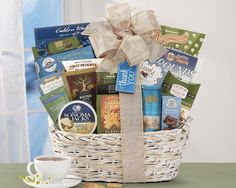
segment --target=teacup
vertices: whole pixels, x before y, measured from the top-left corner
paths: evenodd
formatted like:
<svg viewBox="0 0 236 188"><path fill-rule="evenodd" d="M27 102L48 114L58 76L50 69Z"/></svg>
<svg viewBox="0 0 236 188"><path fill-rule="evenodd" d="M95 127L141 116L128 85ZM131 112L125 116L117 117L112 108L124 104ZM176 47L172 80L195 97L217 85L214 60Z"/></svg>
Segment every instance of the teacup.
<svg viewBox="0 0 236 188"><path fill-rule="evenodd" d="M60 183L65 177L68 174L71 167L71 158L63 156L53 155L43 155L34 158L34 162L32 162L28 163L27 167L27 171L30 175L34 175L33 174L31 170L31 167L33 164L37 173L37 174L41 175L47 178L49 177L53 178L51 180L51 182L56 183Z"/></svg>

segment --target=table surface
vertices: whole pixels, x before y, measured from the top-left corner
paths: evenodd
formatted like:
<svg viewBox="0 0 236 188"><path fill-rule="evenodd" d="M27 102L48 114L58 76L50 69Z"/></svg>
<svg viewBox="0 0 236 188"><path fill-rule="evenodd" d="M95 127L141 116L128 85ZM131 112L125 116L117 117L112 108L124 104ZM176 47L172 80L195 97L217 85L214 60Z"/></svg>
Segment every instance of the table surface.
<svg viewBox="0 0 236 188"><path fill-rule="evenodd" d="M155 188L153 187L162 188L236 188L236 163L185 163L181 165L179 173L177 177L171 181L158 183L133 184L124 184L123 187L126 188L142 188L146 187ZM26 175L26 164L0 164L0 188L26 188L30 187L23 183L23 181L19 179L19 175ZM82 183L77 186L77 188L83 188L84 183ZM101 183L106 187L106 183Z"/></svg>

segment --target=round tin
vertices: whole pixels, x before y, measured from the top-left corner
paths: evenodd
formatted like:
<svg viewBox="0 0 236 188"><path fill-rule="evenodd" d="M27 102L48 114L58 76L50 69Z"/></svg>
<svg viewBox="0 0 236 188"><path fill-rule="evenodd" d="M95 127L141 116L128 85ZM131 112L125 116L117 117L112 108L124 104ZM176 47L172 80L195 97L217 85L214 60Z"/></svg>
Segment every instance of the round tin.
<svg viewBox="0 0 236 188"><path fill-rule="evenodd" d="M63 131L71 133L88 134L92 134L96 128L97 124L97 116L95 111L91 105L85 102L80 100L76 100L71 102L67 104L61 109L59 114L58 119L59 128Z"/></svg>

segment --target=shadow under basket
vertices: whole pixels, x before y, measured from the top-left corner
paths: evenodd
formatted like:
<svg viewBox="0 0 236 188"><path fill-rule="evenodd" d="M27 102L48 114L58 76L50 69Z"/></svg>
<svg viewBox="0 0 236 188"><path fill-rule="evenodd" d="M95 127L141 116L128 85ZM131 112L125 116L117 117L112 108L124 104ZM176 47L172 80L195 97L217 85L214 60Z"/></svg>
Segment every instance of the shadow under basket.
<svg viewBox="0 0 236 188"><path fill-rule="evenodd" d="M70 173L72 175L80 176L84 181L94 181L117 182L123 182L122 173L122 165L121 142L121 134L92 134L84 135L64 132L56 129L53 125L52 121L49 120L49 130L55 153L71 157L73 159L72 166ZM192 118L188 118L187 122L179 127L178 129L157 131L158 132L144 132L144 152L145 178L145 182L157 182L170 180L176 177L178 173L178 169L181 163L183 153L189 133L189 126L192 121Z"/></svg>

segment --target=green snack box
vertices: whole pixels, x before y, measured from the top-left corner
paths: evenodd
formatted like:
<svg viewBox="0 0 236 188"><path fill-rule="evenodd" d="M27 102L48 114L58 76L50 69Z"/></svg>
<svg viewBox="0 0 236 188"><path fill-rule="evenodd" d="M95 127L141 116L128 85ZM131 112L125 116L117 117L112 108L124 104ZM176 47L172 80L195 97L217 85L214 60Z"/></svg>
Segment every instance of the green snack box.
<svg viewBox="0 0 236 188"><path fill-rule="evenodd" d="M107 133L120 133L121 128L120 121L120 116L119 99L119 95L117 94L111 94L109 95L97 95L97 116L98 120L97 127L97 132L98 134Z"/></svg>
<svg viewBox="0 0 236 188"><path fill-rule="evenodd" d="M57 89L52 91L51 92L40 97L40 99L48 113L57 129L59 129L58 124L58 116L60 111L63 107L63 106L69 102L69 100L66 94L64 87L61 87Z"/></svg>
<svg viewBox="0 0 236 188"><path fill-rule="evenodd" d="M197 57L199 53L201 47L205 36L205 34L191 31L175 28L170 27L162 25L161 26L161 33L158 33L156 36L156 40L164 46L168 48L177 50L181 52L186 53L192 56Z"/></svg>
<svg viewBox="0 0 236 188"><path fill-rule="evenodd" d="M75 49L80 47L80 40L79 42L78 38L74 37L68 37L70 38L66 38L61 40L55 41L48 43L48 53L50 54L54 54L62 52L69 50Z"/></svg>
<svg viewBox="0 0 236 188"><path fill-rule="evenodd" d="M182 99L181 102L181 116L180 121L183 122L187 119L190 113L190 110L192 106L197 94L201 84L187 83L177 78L169 71L168 71L162 85L161 90L163 96L174 96L179 97Z"/></svg>
<svg viewBox="0 0 236 188"><path fill-rule="evenodd" d="M116 78L117 74L116 73L102 72L97 72L97 94L113 94L118 93L115 89L116 82Z"/></svg>

